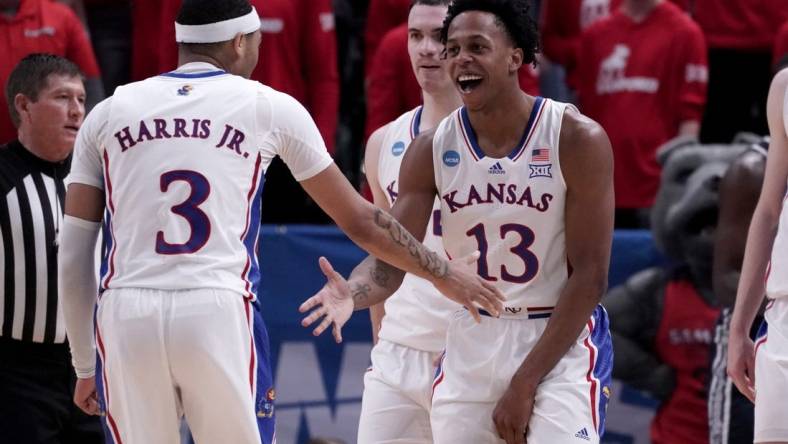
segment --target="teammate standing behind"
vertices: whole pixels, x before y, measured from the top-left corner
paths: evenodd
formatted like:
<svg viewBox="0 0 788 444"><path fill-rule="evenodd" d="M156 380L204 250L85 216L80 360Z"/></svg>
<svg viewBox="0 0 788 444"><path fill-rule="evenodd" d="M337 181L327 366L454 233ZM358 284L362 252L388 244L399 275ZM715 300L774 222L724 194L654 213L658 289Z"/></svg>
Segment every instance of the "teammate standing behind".
<svg viewBox="0 0 788 444"><path fill-rule="evenodd" d="M739 390L755 404L754 443L788 443L788 416L784 407L788 394L788 277L788 237L788 208L784 201L788 179L788 79L788 68L777 73L772 82L767 101L767 115L771 138L762 190L749 229L743 265L731 322L728 351L728 372ZM770 300L765 309L763 321L754 344L749 335L750 328L762 302L764 293Z"/></svg>
<svg viewBox="0 0 788 444"><path fill-rule="evenodd" d="M184 413L197 443L270 443L275 440L270 418L272 397L260 379L270 376L266 356L256 356L253 308L259 276L257 246L263 173L275 155L281 156L307 191L357 242L381 258L427 279L462 304L498 310L500 293L480 279L438 257L418 242L386 213L363 201L332 162L314 122L297 100L248 79L257 62L260 39L260 18L247 0L185 0L176 22L176 39L180 43L179 70L118 88L114 96L99 104L84 123L77 141L63 227L60 269L64 313L77 375L75 402L87 412L97 413L92 317L97 298L92 257L99 222L103 217L106 243L101 271L100 299L95 310L95 330L101 367L100 378L107 422L115 443L177 443L180 412Z"/></svg>
<svg viewBox="0 0 788 444"><path fill-rule="evenodd" d="M434 443L509 443L535 443L598 442L604 430L605 408L608 397L612 356L606 313L598 303L605 290L613 226L612 154L609 142L601 127L568 105L522 93L516 78L521 65L534 62L538 35L526 0L453 0L443 26L450 75L459 91L465 106L441 122L435 131L417 136L402 163L398 198L391 211L412 233L424 234L436 195L441 198L442 241L449 256L460 261L477 250L477 273L506 294L505 309L500 319L487 317L475 325L467 312L461 311L449 321L445 353L435 379L431 421ZM340 327L347 320L349 304L361 308L390 295L402 273L370 257L355 269L348 286L334 273L326 287L300 307L303 312L316 306ZM309 325L317 316L309 314L302 324Z"/></svg>
<svg viewBox="0 0 788 444"><path fill-rule="evenodd" d="M428 281L407 274L400 289L385 303L370 307L375 345L372 351L372 368L365 375L358 443L392 443L406 440L410 443L432 444L429 412L431 404L432 382L435 368L434 363L445 346L445 337L451 313L461 307L440 295ZM407 48L413 71L422 91L423 105L405 113L394 121L378 129L371 135L366 149L365 166L375 205L388 210L396 200L401 163L407 148L416 136L435 127L442 119L461 106L462 102L446 70L440 33L450 0L414 0L409 13ZM436 201L424 241L434 251L444 250L440 240L440 205Z"/></svg>

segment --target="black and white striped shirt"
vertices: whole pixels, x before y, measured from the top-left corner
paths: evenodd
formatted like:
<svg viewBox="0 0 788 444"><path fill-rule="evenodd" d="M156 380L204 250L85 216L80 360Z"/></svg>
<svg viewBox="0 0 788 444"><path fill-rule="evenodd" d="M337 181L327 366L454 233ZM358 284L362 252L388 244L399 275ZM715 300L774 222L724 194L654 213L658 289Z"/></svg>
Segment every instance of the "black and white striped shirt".
<svg viewBox="0 0 788 444"><path fill-rule="evenodd" d="M58 301L57 260L57 232L62 222L65 191L63 180L70 168L70 160L56 164L41 159L33 155L16 140L0 148L0 238L0 336L29 342L44 343L64 343L66 336L62 312Z"/></svg>

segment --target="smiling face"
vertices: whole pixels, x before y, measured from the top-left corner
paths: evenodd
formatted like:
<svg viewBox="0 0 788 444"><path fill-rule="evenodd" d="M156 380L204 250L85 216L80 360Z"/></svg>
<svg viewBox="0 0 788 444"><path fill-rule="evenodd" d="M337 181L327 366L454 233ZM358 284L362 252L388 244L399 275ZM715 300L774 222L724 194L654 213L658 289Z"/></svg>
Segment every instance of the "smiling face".
<svg viewBox="0 0 788 444"><path fill-rule="evenodd" d="M82 124L85 113L85 91L81 78L55 74L47 77L46 86L40 90L36 101L17 96L17 101L21 106L17 107L20 117L20 133L25 133L29 142L26 146L34 154L43 159L54 162L60 161L67 158L73 148L78 130Z"/></svg>
<svg viewBox="0 0 788 444"><path fill-rule="evenodd" d="M510 93L511 88L519 89L517 81L517 71L522 64L523 56L522 50L514 47L512 42L505 30L492 13L478 11L468 11L460 14L452 21L448 29L446 48L450 76L460 93L463 101L470 110L481 107L502 93Z"/></svg>
<svg viewBox="0 0 788 444"><path fill-rule="evenodd" d="M441 56L443 49L443 45L440 41L440 33L447 10L447 6L432 6L417 4L411 9L408 19L408 51L413 71L421 88L428 93L451 88L451 80L447 72L447 62Z"/></svg>

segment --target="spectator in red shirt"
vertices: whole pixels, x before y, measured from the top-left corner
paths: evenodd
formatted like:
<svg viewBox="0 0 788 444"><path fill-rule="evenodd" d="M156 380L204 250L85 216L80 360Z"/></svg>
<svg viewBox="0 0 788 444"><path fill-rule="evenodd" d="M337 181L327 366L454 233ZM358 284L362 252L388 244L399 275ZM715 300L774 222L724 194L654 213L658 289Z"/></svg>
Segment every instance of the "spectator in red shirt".
<svg viewBox="0 0 788 444"><path fill-rule="evenodd" d="M567 70L567 83L571 88L576 88L575 70L580 42L580 36L582 31L595 22L606 17L620 5L621 0L545 0L542 4L541 17L542 52L551 61L561 65Z"/></svg>
<svg viewBox="0 0 788 444"><path fill-rule="evenodd" d="M773 56L773 72L777 72L788 65L788 21L786 21L778 32L775 41Z"/></svg>
<svg viewBox="0 0 788 444"><path fill-rule="evenodd" d="M415 77L410 58L407 51L408 35L407 23L403 23L387 33L381 42L369 71L367 79L367 115L365 131L365 138L378 128L394 120L402 114L422 103L421 89ZM532 66L524 66L520 69L519 76L520 86L527 93L534 96L539 95L539 81L536 69Z"/></svg>
<svg viewBox="0 0 788 444"><path fill-rule="evenodd" d="M368 9L364 35L364 40L365 72L369 73L371 71L373 62L378 48L390 30L406 23L410 8L411 0L370 0ZM417 103L421 103L420 97Z"/></svg>
<svg viewBox="0 0 788 444"><path fill-rule="evenodd" d="M587 29L582 35L578 63L578 88L581 110L604 127L612 142L615 164L616 223L618 227L648 227L648 209L653 203L660 179L660 168L655 157L656 149L666 141L680 135L697 136L705 102L707 75L705 43L699 27L675 5L663 0L624 0L620 9Z"/></svg>
<svg viewBox="0 0 788 444"><path fill-rule="evenodd" d="M64 57L75 63L86 77L85 85L88 101L87 108L104 98L97 62L83 25L71 9L64 5L46 0L0 0L0 43L2 63L0 63L0 85L5 86L13 67L27 55L34 53L48 53ZM4 96L0 100L0 143L8 142L16 137L17 132L8 114L8 109Z"/></svg>
<svg viewBox="0 0 788 444"><path fill-rule="evenodd" d="M784 0L693 0L690 12L703 31L708 45L709 74L708 103L701 128L701 140L705 143L729 143L737 132L748 131L764 135L768 133L765 111L767 94L772 75L772 54L775 37L779 28L788 18L788 3Z"/></svg>

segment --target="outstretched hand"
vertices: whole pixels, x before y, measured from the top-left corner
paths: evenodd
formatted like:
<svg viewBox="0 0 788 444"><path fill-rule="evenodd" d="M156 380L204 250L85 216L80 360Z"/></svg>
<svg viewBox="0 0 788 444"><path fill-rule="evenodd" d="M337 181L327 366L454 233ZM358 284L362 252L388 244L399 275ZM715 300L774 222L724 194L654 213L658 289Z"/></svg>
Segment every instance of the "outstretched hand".
<svg viewBox="0 0 788 444"><path fill-rule="evenodd" d="M497 318L502 313L505 298L499 289L479 276L474 266L481 254L477 251L467 257L450 261L448 271L444 278L433 281L436 288L448 298L464 306L470 313L477 323L481 321L479 307Z"/></svg>
<svg viewBox="0 0 788 444"><path fill-rule="evenodd" d="M304 302L299 308L299 312L304 313L311 311L301 322L303 327L309 327L321 318L323 319L313 331L313 335L318 336L333 324L332 333L337 343L342 342L341 328L351 316L354 308L354 304L348 282L337 272L333 268L329 261L324 257L319 257L320 269L327 278L327 282L319 292Z"/></svg>

